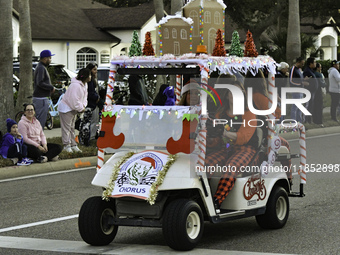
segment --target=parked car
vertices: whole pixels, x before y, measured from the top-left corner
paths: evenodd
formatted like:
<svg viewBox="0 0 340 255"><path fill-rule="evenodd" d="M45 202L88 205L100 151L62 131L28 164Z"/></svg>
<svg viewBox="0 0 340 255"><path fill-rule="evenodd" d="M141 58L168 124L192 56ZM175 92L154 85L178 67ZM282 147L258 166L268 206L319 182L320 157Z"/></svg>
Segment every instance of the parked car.
<svg viewBox="0 0 340 255"><path fill-rule="evenodd" d="M76 73L75 73L68 69L62 64L51 63L48 68L52 82L55 87L61 88L63 83L67 87L70 83L72 78L76 76ZM17 75L18 77L20 74L20 62L14 62L13 65L13 74ZM32 62L32 76L34 73L35 67L37 66L38 62Z"/></svg>
<svg viewBox="0 0 340 255"><path fill-rule="evenodd" d="M107 83L109 75L110 69L110 67L108 66L100 66L96 69L98 70L97 77L99 88L105 87L106 82Z"/></svg>

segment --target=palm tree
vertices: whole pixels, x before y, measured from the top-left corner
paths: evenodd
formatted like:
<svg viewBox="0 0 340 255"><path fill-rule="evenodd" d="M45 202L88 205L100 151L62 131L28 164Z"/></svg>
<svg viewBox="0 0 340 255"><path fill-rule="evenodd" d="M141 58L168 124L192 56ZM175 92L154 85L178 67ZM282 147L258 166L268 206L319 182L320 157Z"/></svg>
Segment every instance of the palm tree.
<svg viewBox="0 0 340 255"><path fill-rule="evenodd" d="M289 10L288 25L287 36L286 53L286 57L287 61L291 66L293 63L294 59L301 56L301 48L300 27L300 23L299 4L299 0L289 0Z"/></svg>
<svg viewBox="0 0 340 255"><path fill-rule="evenodd" d="M32 99L28 99L27 96L32 96L33 92L32 73L32 41L31 32L30 11L29 0L19 0L19 14L20 30L19 29L20 38L20 84L16 106L15 112L22 110L22 103L31 103Z"/></svg>
<svg viewBox="0 0 340 255"><path fill-rule="evenodd" d="M12 17L12 6L13 8L12 0L0 0L0 15L1 19L0 26L0 50L1 48L0 55L0 93L2 97L0 101L0 129L4 135L6 132L6 119L10 117L14 119L14 113L13 90L12 86L13 76L13 40Z"/></svg>

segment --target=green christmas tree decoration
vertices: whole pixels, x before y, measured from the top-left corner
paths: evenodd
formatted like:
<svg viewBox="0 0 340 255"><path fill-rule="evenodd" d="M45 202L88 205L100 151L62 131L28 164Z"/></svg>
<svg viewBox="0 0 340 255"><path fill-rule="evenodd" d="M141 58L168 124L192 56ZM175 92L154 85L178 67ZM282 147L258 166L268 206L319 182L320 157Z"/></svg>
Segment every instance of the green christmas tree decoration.
<svg viewBox="0 0 340 255"><path fill-rule="evenodd" d="M215 45L213 51L212 56L225 56L226 54L226 52L224 46L224 42L222 34L222 30L220 29L218 29L216 34L217 34L215 41Z"/></svg>
<svg viewBox="0 0 340 255"><path fill-rule="evenodd" d="M129 49L129 57L137 56L141 56L142 54L142 48L139 40L139 36L137 31L135 29L133 32L131 45Z"/></svg>
<svg viewBox="0 0 340 255"><path fill-rule="evenodd" d="M235 30L232 34L232 38L231 45L229 53L230 56L235 55L233 56L243 57L244 55L244 51L241 46L239 35L239 33Z"/></svg>
<svg viewBox="0 0 340 255"><path fill-rule="evenodd" d="M149 32L148 31L145 35L145 41L143 49L143 55L147 56L151 56L155 55L154 50L152 44L151 37L151 33Z"/></svg>
<svg viewBox="0 0 340 255"><path fill-rule="evenodd" d="M248 30L247 34L247 38L245 44L244 57L257 57L258 55L258 53L256 49L256 45L254 43L253 36L252 38L252 33Z"/></svg>

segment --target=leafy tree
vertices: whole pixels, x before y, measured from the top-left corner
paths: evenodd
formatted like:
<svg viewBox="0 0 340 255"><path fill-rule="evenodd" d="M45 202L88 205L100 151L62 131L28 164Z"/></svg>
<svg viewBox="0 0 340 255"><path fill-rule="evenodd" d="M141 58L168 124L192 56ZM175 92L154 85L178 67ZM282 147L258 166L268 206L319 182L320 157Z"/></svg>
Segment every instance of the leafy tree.
<svg viewBox="0 0 340 255"><path fill-rule="evenodd" d="M129 49L129 57L136 56L141 56L142 54L141 44L140 43L138 33L135 29L133 33L131 45Z"/></svg>
<svg viewBox="0 0 340 255"><path fill-rule="evenodd" d="M252 0L245 0L241 1L237 0L224 0L225 4L227 5L226 12L226 16L228 16L237 24L240 29L252 31L255 44L258 47L260 47L260 37L263 32L269 27L275 23L278 17L285 9L287 5L287 0L263 0L259 2Z"/></svg>
<svg viewBox="0 0 340 255"><path fill-rule="evenodd" d="M224 41L222 35L222 30L220 29L217 30L217 35L215 41L215 45L213 51L212 56L225 56L226 54L226 52L224 46Z"/></svg>
<svg viewBox="0 0 340 255"><path fill-rule="evenodd" d="M143 55L147 56L151 56L155 55L151 40L151 33L149 32L148 31L145 35L145 41L143 49Z"/></svg>
<svg viewBox="0 0 340 255"><path fill-rule="evenodd" d="M240 57L243 57L244 53L244 52L241 46L239 35L239 33L235 30L232 34L232 38L231 45L229 53L230 56L233 55Z"/></svg>

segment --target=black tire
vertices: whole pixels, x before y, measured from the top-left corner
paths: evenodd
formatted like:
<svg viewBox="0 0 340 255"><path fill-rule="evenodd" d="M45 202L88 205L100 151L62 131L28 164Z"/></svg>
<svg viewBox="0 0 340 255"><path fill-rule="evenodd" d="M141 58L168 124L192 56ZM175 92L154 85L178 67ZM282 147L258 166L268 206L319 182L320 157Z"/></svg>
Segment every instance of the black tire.
<svg viewBox="0 0 340 255"><path fill-rule="evenodd" d="M203 215L202 211L200 207L196 202L186 199L180 199L171 202L165 209L163 220L163 235L169 247L175 250L184 251L193 250L199 242L202 237L203 233L204 226Z"/></svg>
<svg viewBox="0 0 340 255"><path fill-rule="evenodd" d="M79 213L78 224L79 231L82 238L85 242L91 245L96 246L101 246L110 244L114 239L117 233L118 226L113 225L113 219L115 215L115 208L114 201L104 201L100 196L89 198L84 202L81 208Z"/></svg>
<svg viewBox="0 0 340 255"><path fill-rule="evenodd" d="M53 128L53 118L50 114L50 113L47 114L47 118L45 124L45 125L47 129L52 130Z"/></svg>
<svg viewBox="0 0 340 255"><path fill-rule="evenodd" d="M22 119L20 118L24 115L24 111L19 111L15 116L15 120L17 123Z"/></svg>
<svg viewBox="0 0 340 255"><path fill-rule="evenodd" d="M288 195L285 189L279 186L274 186L267 203L266 210L265 214L256 216L256 220L259 226L265 229L278 229L284 227L288 219L289 213L289 202Z"/></svg>

